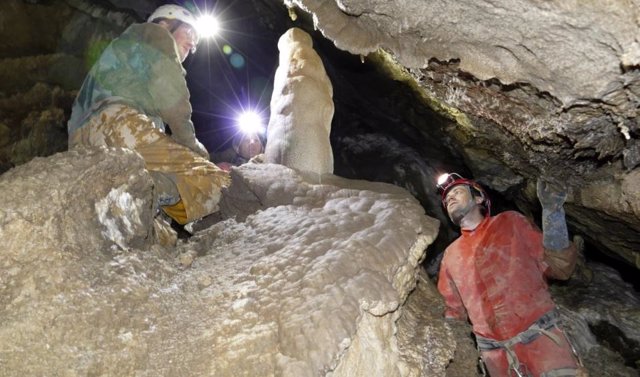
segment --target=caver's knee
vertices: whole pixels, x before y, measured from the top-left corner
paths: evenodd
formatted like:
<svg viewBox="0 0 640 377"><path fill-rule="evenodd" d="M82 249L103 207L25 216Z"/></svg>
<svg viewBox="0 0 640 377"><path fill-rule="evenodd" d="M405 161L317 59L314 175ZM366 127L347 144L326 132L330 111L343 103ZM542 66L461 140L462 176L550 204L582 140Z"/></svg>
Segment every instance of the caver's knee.
<svg viewBox="0 0 640 377"><path fill-rule="evenodd" d="M110 147L122 147L136 150L141 147L151 144L166 136L163 130L156 127L153 120L145 114L130 106L118 103L106 105L90 117L85 125L81 127L78 131L83 131L84 137L89 144L94 145L104 145Z"/></svg>
<svg viewBox="0 0 640 377"><path fill-rule="evenodd" d="M218 210L218 204L221 198L222 188L227 187L230 183L230 178L228 173L219 168L214 164L199 157L190 161L184 161L185 165L181 168L174 170L176 187L179 194L179 201L173 205L182 205L177 212L169 208L171 205L166 205L162 207L168 215L177 221L182 224L194 221L213 213Z"/></svg>

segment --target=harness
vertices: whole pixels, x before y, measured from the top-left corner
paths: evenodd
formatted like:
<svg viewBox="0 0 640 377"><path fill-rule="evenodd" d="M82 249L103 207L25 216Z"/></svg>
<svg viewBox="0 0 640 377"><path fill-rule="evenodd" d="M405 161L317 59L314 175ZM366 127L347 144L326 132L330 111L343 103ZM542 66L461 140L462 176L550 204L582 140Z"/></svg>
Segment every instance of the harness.
<svg viewBox="0 0 640 377"><path fill-rule="evenodd" d="M527 344L535 340L541 335L548 336L555 344L560 345L560 339L558 335L551 332L552 328L557 328L560 321L559 311L555 308L543 315L528 328L520 333L511 338L500 341L476 335L477 346L479 351L486 351L500 349L505 350L508 363L509 376L526 377L532 376L525 365L520 363L515 352L513 347L518 343ZM549 377L572 376L576 375L576 369L557 369L543 374L541 377Z"/></svg>

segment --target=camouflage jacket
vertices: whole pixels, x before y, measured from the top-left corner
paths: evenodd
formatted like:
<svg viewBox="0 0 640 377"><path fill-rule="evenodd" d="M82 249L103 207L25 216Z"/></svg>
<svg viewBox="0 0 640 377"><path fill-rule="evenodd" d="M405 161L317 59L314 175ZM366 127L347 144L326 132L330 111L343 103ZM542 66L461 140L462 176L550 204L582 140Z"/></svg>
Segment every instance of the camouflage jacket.
<svg viewBox="0 0 640 377"><path fill-rule="evenodd" d="M132 24L107 46L88 74L73 105L71 117L68 123L69 136L85 124L90 117L103 105L116 102L127 104L137 109L154 120L154 126L163 130L167 124L170 128L173 140L201 154L202 145L196 140L194 128L191 118L192 109L189 100L190 96L185 79L186 73L181 64L175 40L165 28L153 23Z"/></svg>

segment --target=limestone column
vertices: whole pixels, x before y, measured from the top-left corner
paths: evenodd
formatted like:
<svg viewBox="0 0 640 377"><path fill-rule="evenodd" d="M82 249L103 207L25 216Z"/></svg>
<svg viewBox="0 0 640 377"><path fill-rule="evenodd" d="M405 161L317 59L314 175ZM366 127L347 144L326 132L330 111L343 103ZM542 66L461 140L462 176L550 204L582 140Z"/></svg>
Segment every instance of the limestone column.
<svg viewBox="0 0 640 377"><path fill-rule="evenodd" d="M279 65L275 75L273 92L271 102L271 116L268 127L265 154L265 162L281 164L291 168L320 175L333 172L333 156L329 138L334 110L332 85L326 73L319 55L314 51L310 35L298 28L291 28L279 38L278 47L280 52Z"/></svg>

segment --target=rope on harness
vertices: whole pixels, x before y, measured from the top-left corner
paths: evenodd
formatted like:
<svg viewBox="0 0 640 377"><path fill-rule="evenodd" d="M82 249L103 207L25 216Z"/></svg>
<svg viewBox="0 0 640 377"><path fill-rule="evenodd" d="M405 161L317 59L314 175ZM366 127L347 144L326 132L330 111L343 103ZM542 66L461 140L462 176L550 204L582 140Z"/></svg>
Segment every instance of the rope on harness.
<svg viewBox="0 0 640 377"><path fill-rule="evenodd" d="M483 351L499 349L504 349L507 358L509 371L514 371L518 377L526 377L528 374L521 374L526 372L526 366L521 365L513 348L518 343L526 344L531 342L541 335L545 335L559 346L561 341L557 334L553 334L549 330L553 328L557 328L560 318L559 311L555 308L543 315L527 329L513 337L502 341L495 340L490 338L483 337L476 334L477 345L479 351Z"/></svg>

